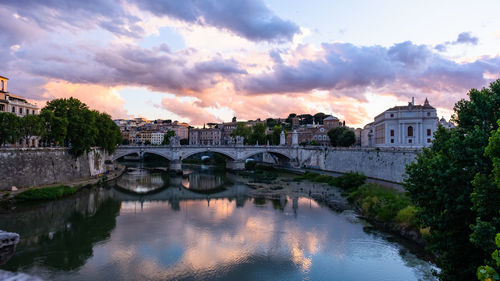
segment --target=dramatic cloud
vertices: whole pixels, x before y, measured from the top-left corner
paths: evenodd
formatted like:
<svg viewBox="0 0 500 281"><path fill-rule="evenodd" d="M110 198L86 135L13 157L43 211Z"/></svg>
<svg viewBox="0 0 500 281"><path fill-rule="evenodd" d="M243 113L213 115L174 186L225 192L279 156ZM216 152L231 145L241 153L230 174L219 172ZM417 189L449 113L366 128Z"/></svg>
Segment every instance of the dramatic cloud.
<svg viewBox="0 0 500 281"><path fill-rule="evenodd" d="M135 3L141 8L147 10L158 16L167 15L188 22L203 25L209 25L228 30L238 35L253 41L291 41L294 35L300 33L299 27L291 21L284 20L275 15L261 0L206 0L202 1L192 0L166 0L162 1L150 0L139 0Z"/></svg>
<svg viewBox="0 0 500 281"><path fill-rule="evenodd" d="M134 37L139 37L144 31L139 24L140 19L126 12L122 5L113 1L101 0L87 0L83 1L61 0L50 0L46 1L30 0L4 0L0 4L7 7L18 16L23 18L27 21L32 21L42 28L49 31L53 31L59 28L65 28L73 30L87 30L91 28L99 27L118 35L122 35Z"/></svg>
<svg viewBox="0 0 500 281"><path fill-rule="evenodd" d="M469 63L458 63L435 54L426 45L416 45L408 41L397 44L389 48L379 46L361 47L346 43L323 44L321 51L324 55L316 59L303 59L292 65L277 62L272 71L249 75L237 85L237 89L245 91L249 94L268 94L301 93L316 90L326 90L336 95L347 95L361 99L367 90L377 91L390 89L397 94L401 90L407 88L435 93L439 92L454 93L460 92L465 93L468 89L485 86L490 80L485 78L486 74L491 73L500 74L500 57L485 57Z"/></svg>

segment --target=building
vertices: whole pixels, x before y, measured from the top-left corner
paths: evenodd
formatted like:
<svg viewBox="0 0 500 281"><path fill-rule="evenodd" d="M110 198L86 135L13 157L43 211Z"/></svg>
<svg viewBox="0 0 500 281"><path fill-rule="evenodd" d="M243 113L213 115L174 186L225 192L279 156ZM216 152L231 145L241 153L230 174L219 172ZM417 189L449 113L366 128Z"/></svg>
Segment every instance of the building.
<svg viewBox="0 0 500 281"><path fill-rule="evenodd" d="M8 78L0 76L0 112L8 112L13 113L20 117L30 114L39 114L39 108L35 105L28 102L25 98L12 94L7 91L7 84Z"/></svg>
<svg viewBox="0 0 500 281"><path fill-rule="evenodd" d="M345 125L345 123L341 122L337 117L330 115L323 119L323 126L328 130L333 129L331 128L341 127Z"/></svg>
<svg viewBox="0 0 500 281"><path fill-rule="evenodd" d="M221 145L222 137L222 130L218 128L204 128L200 129L194 128L189 130L189 144L192 145Z"/></svg>
<svg viewBox="0 0 500 281"><path fill-rule="evenodd" d="M151 134L151 144L156 145L161 145L163 143L164 137L164 133L162 132L154 132L152 133Z"/></svg>
<svg viewBox="0 0 500 281"><path fill-rule="evenodd" d="M422 147L429 146L432 141L434 132L437 130L438 121L436 109L430 105L426 98L423 105L415 105L413 97L407 106L396 106L391 108L376 116L374 122L366 126L361 134L361 146L389 147Z"/></svg>
<svg viewBox="0 0 500 281"><path fill-rule="evenodd" d="M438 126L439 125L443 126L445 129L451 129L456 128L456 126L453 122L449 121L447 121L443 116L439 121L439 122Z"/></svg>

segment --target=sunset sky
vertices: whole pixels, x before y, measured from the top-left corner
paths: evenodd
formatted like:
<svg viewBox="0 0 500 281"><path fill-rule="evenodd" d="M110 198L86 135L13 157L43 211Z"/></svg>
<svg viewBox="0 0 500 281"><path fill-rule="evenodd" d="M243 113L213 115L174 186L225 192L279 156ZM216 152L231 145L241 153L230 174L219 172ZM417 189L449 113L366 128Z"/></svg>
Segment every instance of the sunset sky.
<svg viewBox="0 0 500 281"><path fill-rule="evenodd" d="M9 78L9 91L36 101L40 106L47 100L60 97L77 97L94 109L107 112L115 118L140 117L180 120L199 126L207 122L229 121L234 115L241 119L285 117L291 112L313 114L320 111L346 120L348 125L361 127L390 106L406 104L414 95L416 103L422 103L426 97L438 110L438 115L448 118L455 102L464 97L469 89L485 87L494 79L500 78L500 0L484 1L411 1L253 0L85 0L0 0L0 75Z"/></svg>

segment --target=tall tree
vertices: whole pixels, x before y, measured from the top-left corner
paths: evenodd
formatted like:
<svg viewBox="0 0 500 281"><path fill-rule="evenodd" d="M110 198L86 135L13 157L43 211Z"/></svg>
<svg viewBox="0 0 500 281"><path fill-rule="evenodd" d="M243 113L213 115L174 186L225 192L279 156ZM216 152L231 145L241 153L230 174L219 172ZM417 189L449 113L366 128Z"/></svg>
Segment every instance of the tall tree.
<svg viewBox="0 0 500 281"><path fill-rule="evenodd" d="M284 129L280 126L274 126L271 133L268 136L269 143L272 145L279 145L280 143L280 139L281 133L283 130Z"/></svg>
<svg viewBox="0 0 500 281"><path fill-rule="evenodd" d="M170 143L170 138L174 136L175 136L175 131L171 130L168 130L164 135L163 142L162 140L162 145L169 145Z"/></svg>
<svg viewBox="0 0 500 281"><path fill-rule="evenodd" d="M454 120L458 125L456 129L449 130L439 127L435 134L431 147L422 151L417 157L416 161L407 167L405 185L409 195L419 208L418 214L424 226L430 227L429 248L436 253L441 271L439 275L441 280L471 280L475 278L476 268L491 254L492 243L487 241L494 241L494 234L500 231L498 221L498 204L500 200L498 189L493 186L491 173L493 168L491 159L485 153L490 132L498 128L496 121L500 116L500 79L490 84L490 88L479 90L472 89L468 94L470 100L460 100L454 107Z"/></svg>
<svg viewBox="0 0 500 281"><path fill-rule="evenodd" d="M266 143L266 132L267 128L265 124L261 123L256 123L252 128L252 132L250 136L249 143L252 144L258 144L262 145Z"/></svg>
<svg viewBox="0 0 500 281"><path fill-rule="evenodd" d="M353 145L355 142L355 135L353 131L345 127L337 127L328 131L328 136L330 140L331 145L335 147L347 147Z"/></svg>
<svg viewBox="0 0 500 281"><path fill-rule="evenodd" d="M326 116L324 113L320 112L319 112L315 114L314 115L314 122L317 124L323 124L323 119L327 117Z"/></svg>
<svg viewBox="0 0 500 281"><path fill-rule="evenodd" d="M28 114L21 118L20 126L22 138L24 138L28 139L34 136L39 136L43 135L44 130L42 118L38 115Z"/></svg>
<svg viewBox="0 0 500 281"><path fill-rule="evenodd" d="M20 118L14 114L5 112L0 112L0 145L4 145L7 143L14 143L18 141L21 137L21 133L19 129L20 123Z"/></svg>
<svg viewBox="0 0 500 281"><path fill-rule="evenodd" d="M53 111L46 110L42 110L40 114L41 121L44 128L41 137L41 141L44 145L49 146L55 145L56 146L60 146L64 145L64 142L66 138L68 124L68 120L62 117L56 117Z"/></svg>
<svg viewBox="0 0 500 281"><path fill-rule="evenodd" d="M244 122L239 122L236 127L231 134L232 137L241 136L245 139L244 140L245 144L249 142L250 137L252 133L252 128L248 127Z"/></svg>

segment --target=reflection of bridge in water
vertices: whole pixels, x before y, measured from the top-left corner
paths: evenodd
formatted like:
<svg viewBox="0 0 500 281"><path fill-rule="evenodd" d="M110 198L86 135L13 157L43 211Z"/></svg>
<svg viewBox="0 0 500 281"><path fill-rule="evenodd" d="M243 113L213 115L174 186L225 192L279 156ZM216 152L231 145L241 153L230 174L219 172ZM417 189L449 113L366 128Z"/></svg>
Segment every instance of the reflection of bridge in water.
<svg viewBox="0 0 500 281"><path fill-rule="evenodd" d="M215 199L221 198L234 199L236 200L238 206L242 206L252 190L251 188L244 184L234 184L215 193L207 194L185 188L182 185L172 186L154 193L142 194L133 194L119 190L119 189L112 188L110 192L110 197L116 200L123 201L138 201L142 202L151 201L168 201L174 210L179 210L180 208L179 202L183 200L206 200Z"/></svg>

